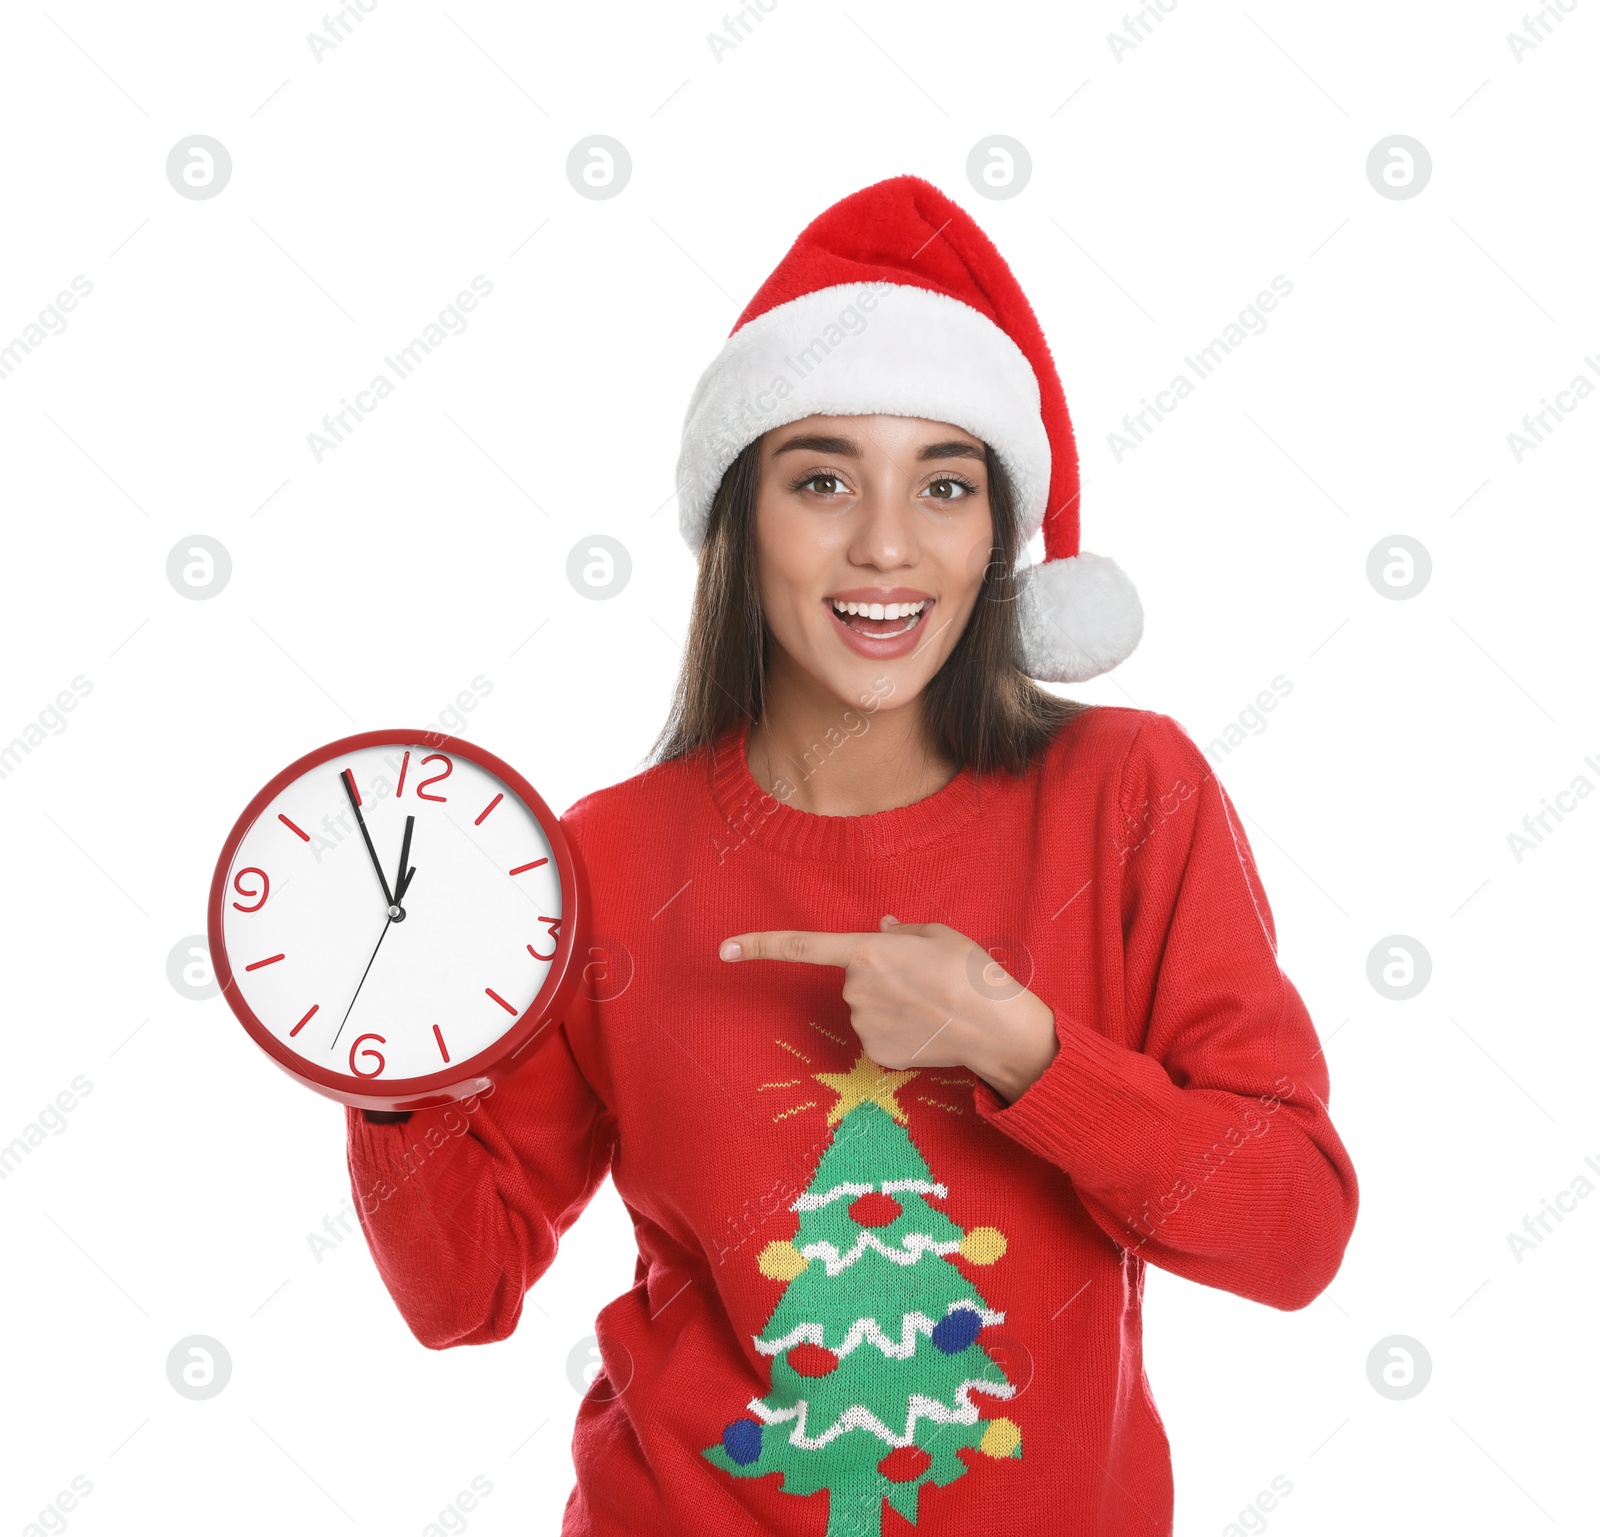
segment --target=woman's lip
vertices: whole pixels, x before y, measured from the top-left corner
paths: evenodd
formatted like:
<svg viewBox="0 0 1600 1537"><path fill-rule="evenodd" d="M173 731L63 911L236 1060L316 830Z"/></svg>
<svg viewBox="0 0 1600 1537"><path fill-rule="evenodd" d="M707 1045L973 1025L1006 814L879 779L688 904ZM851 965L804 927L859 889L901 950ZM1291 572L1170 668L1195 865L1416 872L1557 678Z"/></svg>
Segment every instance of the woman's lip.
<svg viewBox="0 0 1600 1537"><path fill-rule="evenodd" d="M830 603L836 601L862 603L912 603L933 601L932 595L924 591L902 587L888 588L872 588L864 587L829 594L823 601Z"/></svg>
<svg viewBox="0 0 1600 1537"><path fill-rule="evenodd" d="M832 600L827 601L827 609L836 631L849 649L861 656L876 660L895 659L909 654L921 644L922 632L927 625L935 600L928 598L921 619L909 629L884 638L877 638L863 633L850 627L832 606ZM864 601L859 599L845 599L845 601ZM908 601L919 601L914 597Z"/></svg>

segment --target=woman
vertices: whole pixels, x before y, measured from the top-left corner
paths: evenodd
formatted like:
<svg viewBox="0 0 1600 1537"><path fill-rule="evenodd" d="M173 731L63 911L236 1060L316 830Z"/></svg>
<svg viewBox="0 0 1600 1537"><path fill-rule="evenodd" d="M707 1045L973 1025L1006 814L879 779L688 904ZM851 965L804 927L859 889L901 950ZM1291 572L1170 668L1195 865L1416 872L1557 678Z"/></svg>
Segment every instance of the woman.
<svg viewBox="0 0 1600 1537"><path fill-rule="evenodd" d="M609 1171L637 1227L637 1279L595 1322L603 1368L579 1409L564 1533L882 1533L886 1502L923 1532L1170 1533L1171 1456L1142 1368L1140 1307L1145 1263L1285 1310L1309 1304L1336 1273L1357 1212L1356 1175L1327 1114L1328 1074L1304 1002L1278 967L1273 920L1234 807L1196 746L1168 715L1061 700L1030 680L1084 680L1126 658L1141 634L1139 600L1112 561L1078 552L1076 449L1060 384L1030 307L1000 256L964 212L926 183L904 176L848 197L811 224L753 301L698 387L685 423L679 504L701 567L682 676L655 767L576 804L564 818L592 884L591 968L581 998L552 1044L468 1115L469 1135L443 1137L439 1110L400 1123L350 1112L350 1166L358 1192L392 1182L363 1225L384 1279L416 1337L431 1348L506 1338L565 1232ZM1042 524L1047 560L1018 579L1016 557Z"/></svg>

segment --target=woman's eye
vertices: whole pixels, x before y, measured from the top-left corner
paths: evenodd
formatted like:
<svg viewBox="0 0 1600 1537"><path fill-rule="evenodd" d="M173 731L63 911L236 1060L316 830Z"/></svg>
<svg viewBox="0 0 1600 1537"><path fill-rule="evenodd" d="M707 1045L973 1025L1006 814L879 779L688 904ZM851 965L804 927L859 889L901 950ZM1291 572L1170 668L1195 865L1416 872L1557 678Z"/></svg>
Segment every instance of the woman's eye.
<svg viewBox="0 0 1600 1537"><path fill-rule="evenodd" d="M836 475L822 473L809 477L801 483L803 488L811 489L821 495L830 496L838 493L844 489L842 480Z"/></svg>
<svg viewBox="0 0 1600 1537"><path fill-rule="evenodd" d="M956 500L971 494L973 488L964 482L951 478L942 478L931 483L926 490L936 499Z"/></svg>

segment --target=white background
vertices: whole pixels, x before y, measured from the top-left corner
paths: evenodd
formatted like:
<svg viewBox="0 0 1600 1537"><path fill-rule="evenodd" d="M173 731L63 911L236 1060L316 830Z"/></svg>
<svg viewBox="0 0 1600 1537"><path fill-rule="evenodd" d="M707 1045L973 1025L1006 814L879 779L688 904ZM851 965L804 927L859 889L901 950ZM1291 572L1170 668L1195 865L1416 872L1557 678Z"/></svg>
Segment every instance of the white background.
<svg viewBox="0 0 1600 1537"><path fill-rule="evenodd" d="M1149 619L1139 651L1076 696L1171 713L1206 747L1281 675L1293 689L1216 767L1243 815L1277 919L1282 960L1327 1041L1334 1118L1361 1175L1361 1215L1341 1274L1308 1309L1284 1314L1150 1271L1147 1369L1174 1447L1178 1533L1220 1533L1279 1474L1294 1485L1265 1528L1289 1534L1578 1529L1592 1507L1598 1199L1588 1198L1519 1264L1506 1236L1599 1159L1592 955L1600 808L1583 799L1519 861L1507 836L1600 758L1590 635L1598 402L1586 399L1519 463L1506 436L1600 352L1594 285L1594 83L1600 8L1585 1L1518 61L1518 3L1206 8L1185 0L1119 59L1123 6L806 5L786 0L718 60L715 5L412 6L385 0L317 62L321 6L50 3L6 12L0 347L81 273L94 292L0 381L5 574L0 743L20 734L79 675L93 691L0 781L6 1066L0 1077L0 1145L82 1074L93 1089L0 1183L5 1242L0 1504L16 1532L78 1474L94 1487L67 1519L75 1532L420 1532L476 1474L493 1483L467 1530L554 1532L571 1482L569 1356L633 1275L632 1232L609 1184L572 1231L509 1342L431 1354L411 1339L356 1232L317 1261L307 1240L348 1197L342 1111L273 1069L217 998L196 1003L168 984L168 952L202 928L210 865L244 801L294 755L356 729L434 724L477 676L493 684L459 729L518 766L556 808L636 770L666 710L694 572L671 503L677 429L694 379L801 226L839 195L903 170L931 178L980 217L1029 291L1058 357L1085 464L1084 547L1114 556L1138 585ZM1106 436L1281 273L1293 296L1119 464ZM320 464L306 437L480 273L493 295ZM223 1341L234 1367L222 1395L194 1403L167 1385L167 1352L191 1333ZM568 150L598 132L628 146L633 179L613 200L585 200L566 180ZM169 150L195 133L228 147L233 179L214 200L179 197L164 174ZM568 550L597 532L624 542L634 567L625 591L597 603L567 582ZM966 179L968 152L998 132L1029 148L1033 177L1018 197L987 200ZM1428 147L1433 179L1414 199L1380 197L1365 175L1370 149L1398 133ZM1393 1334L1420 1341L1433 1362L1426 1391L1396 1402L1369 1385L1368 1354ZM168 585L167 552L195 533L227 547L232 580L205 602ZM1373 946L1399 933L1432 956L1429 986L1397 1003L1367 981ZM1429 551L1432 580L1404 601L1368 582L1368 552L1399 534Z"/></svg>

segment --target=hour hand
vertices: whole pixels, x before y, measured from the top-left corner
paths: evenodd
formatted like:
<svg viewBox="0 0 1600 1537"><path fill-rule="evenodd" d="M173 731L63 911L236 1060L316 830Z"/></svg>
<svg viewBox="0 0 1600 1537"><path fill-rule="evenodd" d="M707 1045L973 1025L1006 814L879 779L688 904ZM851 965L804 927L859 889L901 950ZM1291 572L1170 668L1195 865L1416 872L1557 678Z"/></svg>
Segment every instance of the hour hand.
<svg viewBox="0 0 1600 1537"><path fill-rule="evenodd" d="M343 769L340 776L353 810L370 858L384 894L386 907L391 908L397 906L397 900L392 894L363 817L350 769Z"/></svg>
<svg viewBox="0 0 1600 1537"><path fill-rule="evenodd" d="M402 903L415 868L409 867L408 863L414 823L414 815L407 815L394 890L394 905Z"/></svg>

